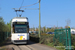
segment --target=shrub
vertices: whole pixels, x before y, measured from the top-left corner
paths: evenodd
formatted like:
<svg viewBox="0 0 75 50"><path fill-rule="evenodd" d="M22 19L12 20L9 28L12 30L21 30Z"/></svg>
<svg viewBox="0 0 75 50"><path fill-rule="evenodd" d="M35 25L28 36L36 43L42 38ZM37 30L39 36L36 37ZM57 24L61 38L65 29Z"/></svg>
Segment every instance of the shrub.
<svg viewBox="0 0 75 50"><path fill-rule="evenodd" d="M74 50L75 50L75 35L71 35L71 45L74 46Z"/></svg>
<svg viewBox="0 0 75 50"><path fill-rule="evenodd" d="M38 42L42 44L50 44L54 46L61 46L65 45L61 43L57 40L59 39L55 39L55 41L53 41L53 39L54 35L53 35L42 33L40 39L38 35L39 34L31 34L30 36L30 40L35 41L33 42ZM74 50L75 48L75 35L71 35L71 45L74 46Z"/></svg>

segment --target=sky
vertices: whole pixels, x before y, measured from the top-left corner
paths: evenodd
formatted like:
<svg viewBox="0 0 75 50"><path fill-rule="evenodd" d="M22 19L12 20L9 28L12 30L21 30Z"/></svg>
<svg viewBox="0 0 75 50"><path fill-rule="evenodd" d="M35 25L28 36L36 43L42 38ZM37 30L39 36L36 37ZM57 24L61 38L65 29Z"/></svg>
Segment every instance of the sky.
<svg viewBox="0 0 75 50"><path fill-rule="evenodd" d="M70 20L69 26L72 27L74 27L75 29L75 0L41 0L41 10L40 8L41 12L41 27L45 27L43 26L50 27L58 27L56 26L61 27L65 27L67 25L67 21ZM10 22L10 20L14 18L15 17L17 17L16 12L15 13L14 9L11 8L17 8L21 7L22 2L23 0L0 0L0 9L1 7L0 12L0 16L2 16L5 22L5 23ZM26 7L22 7L23 10L24 9L25 12L22 13L22 17L28 17L29 21L30 28L34 27L38 27L39 25L39 10L35 10L27 9L25 10L24 8L39 8L39 3L37 4L32 6ZM23 4L22 6L25 6L33 4L39 1L37 0L24 0Z"/></svg>

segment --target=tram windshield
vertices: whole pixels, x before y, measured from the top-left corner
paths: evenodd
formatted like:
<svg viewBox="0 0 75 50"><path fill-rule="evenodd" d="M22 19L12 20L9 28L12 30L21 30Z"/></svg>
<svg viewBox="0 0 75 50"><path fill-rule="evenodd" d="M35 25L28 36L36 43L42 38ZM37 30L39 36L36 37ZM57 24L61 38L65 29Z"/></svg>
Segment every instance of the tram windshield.
<svg viewBox="0 0 75 50"><path fill-rule="evenodd" d="M27 25L15 25L15 33L27 33Z"/></svg>
<svg viewBox="0 0 75 50"><path fill-rule="evenodd" d="M29 29L29 27L28 22L13 22L13 27L12 25L13 29L13 33L28 33Z"/></svg>

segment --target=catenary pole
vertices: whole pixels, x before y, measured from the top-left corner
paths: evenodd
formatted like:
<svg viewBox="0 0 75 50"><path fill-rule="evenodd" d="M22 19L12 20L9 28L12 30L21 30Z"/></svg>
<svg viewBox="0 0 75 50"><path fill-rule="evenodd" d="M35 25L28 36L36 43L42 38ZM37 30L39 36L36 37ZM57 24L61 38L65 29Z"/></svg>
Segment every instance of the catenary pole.
<svg viewBox="0 0 75 50"><path fill-rule="evenodd" d="M41 29L41 25L40 14L40 1L42 0L39 0L39 39L40 37Z"/></svg>

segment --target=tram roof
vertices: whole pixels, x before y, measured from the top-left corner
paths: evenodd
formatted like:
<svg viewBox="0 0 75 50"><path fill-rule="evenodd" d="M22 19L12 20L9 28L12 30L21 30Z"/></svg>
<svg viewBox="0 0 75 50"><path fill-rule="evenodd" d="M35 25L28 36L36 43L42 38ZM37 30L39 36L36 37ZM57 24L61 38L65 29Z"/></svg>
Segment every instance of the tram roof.
<svg viewBox="0 0 75 50"><path fill-rule="evenodd" d="M12 20L12 22L28 22L28 18L26 17L14 17Z"/></svg>
<svg viewBox="0 0 75 50"><path fill-rule="evenodd" d="M29 19L26 17L15 17L12 19Z"/></svg>

